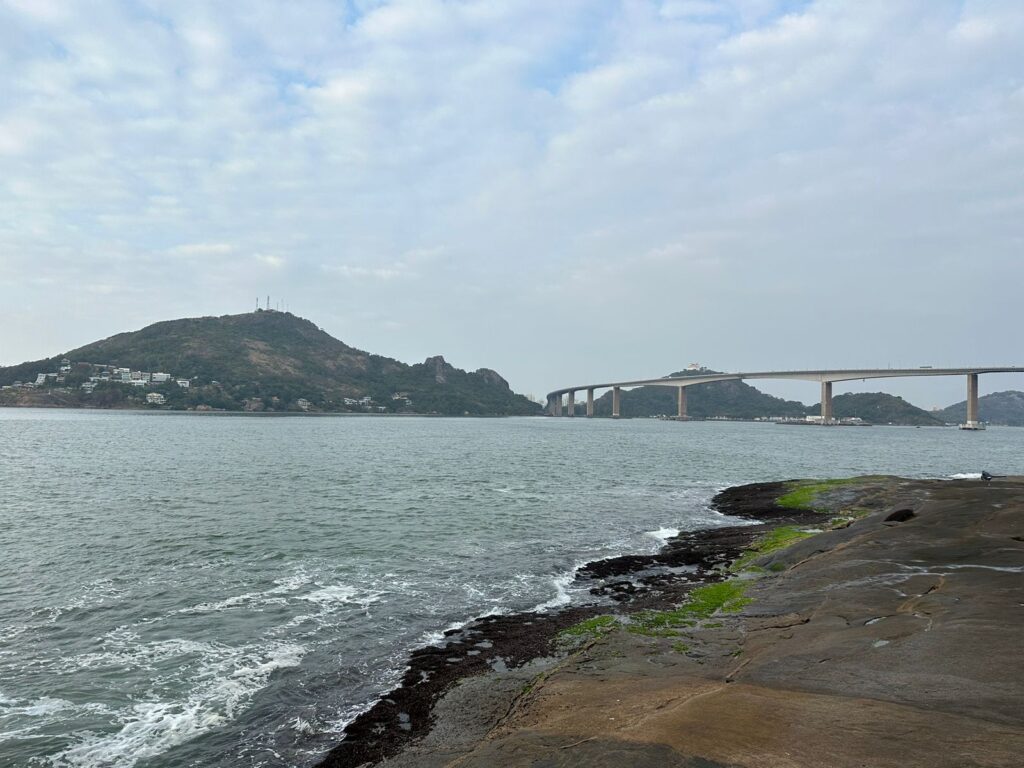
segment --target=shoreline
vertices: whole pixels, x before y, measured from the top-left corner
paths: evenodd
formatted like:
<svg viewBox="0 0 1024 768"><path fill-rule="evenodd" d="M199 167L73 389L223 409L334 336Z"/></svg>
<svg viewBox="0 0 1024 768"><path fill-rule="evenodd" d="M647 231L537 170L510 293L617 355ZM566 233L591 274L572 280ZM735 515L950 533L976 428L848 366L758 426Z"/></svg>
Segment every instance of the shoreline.
<svg viewBox="0 0 1024 768"><path fill-rule="evenodd" d="M790 480L730 487L715 494L710 504L716 511L735 520L737 524L678 532L655 553L621 555L588 562L576 569L573 580L590 584L591 595L608 598L612 604L599 603L543 612L532 611L479 617L443 633L443 643L414 649L401 682L345 727L341 741L316 763L317 768L354 768L377 763L395 756L428 734L436 723L435 706L450 690L471 678L523 668L532 676L563 659L567 650L559 647L559 635L576 625L612 610L625 615L646 611L667 610L681 603L693 589L725 580L722 568L740 556L757 538L780 526L820 524L821 514L811 510L780 507L776 502Z"/></svg>
<svg viewBox="0 0 1024 768"><path fill-rule="evenodd" d="M1000 488L1024 494L1024 480L1008 479L987 486L974 480L906 481L886 476L840 481L818 492L811 508L780 507L778 498L793 486L784 481L726 488L711 502L719 512L747 522L739 525L682 532L653 554L612 557L585 564L574 574L577 582L590 583L590 592L610 598L612 604L572 606L557 611L482 617L444 633L445 643L415 650L400 684L346 726L343 739L315 764L320 768L345 768L370 765L443 766L457 759L460 765L533 765L521 755L546 755L553 765L726 765L704 760L717 749L724 755L730 750L713 743L689 755L704 762L676 762L679 747L666 737L638 748L633 732L616 749L638 750L637 757L604 763L595 749L605 739L603 731L575 733L582 725L563 704L550 713L544 693L554 686L569 686L570 711L589 710L591 718L622 719L628 708L618 703L591 704L591 698L619 688L607 686L611 669L633 697L643 700L662 692L662 680L648 680L651 665L661 663L676 675L679 688L705 685L717 675L727 684L738 682L750 660L735 662L745 645L724 655L690 650L698 639L702 647L735 646L737 636L749 637L751 620L784 635L809 622L791 617L806 596L778 587L795 567L813 558L825 561L864 531L899 534L898 526L915 517L941 489L971 497ZM756 597L753 605L776 604L776 619L751 619L758 609L743 609L738 618L715 615L715 622L697 622L697 629L658 628L634 632L630 618L676 614L693 590L737 579L728 566L742 557L750 569L749 591L770 594ZM773 554L750 553L755 541L771 532L822 524L855 509L851 518ZM552 716L572 721L559 746L538 742L538 728L551 738ZM807 762L739 762L735 765L812 765ZM595 664L604 665L599 685L592 678ZM1024 727L1008 741L1024 746ZM893 522L895 506L910 516ZM751 717L765 714L755 707Z"/></svg>

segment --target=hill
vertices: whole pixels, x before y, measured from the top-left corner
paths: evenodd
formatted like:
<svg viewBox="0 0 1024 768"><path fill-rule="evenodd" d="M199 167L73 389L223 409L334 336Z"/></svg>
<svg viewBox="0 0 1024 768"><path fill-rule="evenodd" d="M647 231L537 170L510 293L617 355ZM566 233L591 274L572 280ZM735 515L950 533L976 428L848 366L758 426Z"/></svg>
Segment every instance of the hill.
<svg viewBox="0 0 1024 768"><path fill-rule="evenodd" d="M880 392L876 393L849 393L833 396L833 414L835 418L849 418L858 417L869 423L920 426L939 426L944 424L943 420L928 412L909 403L900 397ZM807 408L807 413L811 415L820 415L820 403Z"/></svg>
<svg viewBox="0 0 1024 768"><path fill-rule="evenodd" d="M91 405L101 407L157 407L146 400L148 395L159 395L166 401L158 407L181 409L356 411L436 413L454 415L526 415L540 413L540 406L512 392L504 378L489 369L468 372L454 368L438 355L414 366L356 349L330 336L311 322L286 312L260 311L245 314L182 319L156 323L138 331L119 334L54 357L0 369L0 385L11 387L16 382L35 383L41 374L51 374L40 386L5 389L0 395L0 404L14 404Z"/></svg>
<svg viewBox="0 0 1024 768"><path fill-rule="evenodd" d="M771 396L742 381L724 381L695 385L687 389L687 414L693 418L724 418L747 419L779 417L794 418L820 414L820 403L812 406ZM942 419L908 403L901 398L883 393L850 393L833 397L833 413L836 418L858 417L870 423L924 426L935 426L943 424ZM623 418L670 416L676 414L676 389L668 387L648 386L622 391L620 411ZM595 416L611 416L611 393L607 392L595 401ZM585 406L577 403L578 414L584 414ZM686 373L676 373L671 376L682 376ZM702 373L714 373L706 370Z"/></svg>
<svg viewBox="0 0 1024 768"><path fill-rule="evenodd" d="M721 417L743 419L751 419L761 417L803 417L807 407L802 403L781 399L762 392L742 381L724 381L695 385L687 388L687 412L690 417L697 418ZM621 392L620 415L625 418L648 417L663 415L671 416L677 413L677 389L669 387L647 386ZM607 392L595 401L595 415L611 416L611 392ZM676 373L672 376L681 376L685 373Z"/></svg>
<svg viewBox="0 0 1024 768"><path fill-rule="evenodd" d="M978 399L979 413L979 419L993 424L1013 426L1024 426L1024 392L1016 391L1004 391L983 396ZM966 401L962 401L935 413L936 416L948 423L963 423L966 419Z"/></svg>

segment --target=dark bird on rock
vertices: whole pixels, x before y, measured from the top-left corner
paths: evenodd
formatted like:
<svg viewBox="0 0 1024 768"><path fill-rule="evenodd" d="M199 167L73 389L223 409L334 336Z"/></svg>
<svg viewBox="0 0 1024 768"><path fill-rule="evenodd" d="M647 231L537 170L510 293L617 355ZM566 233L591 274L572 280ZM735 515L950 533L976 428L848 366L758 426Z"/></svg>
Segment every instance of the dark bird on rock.
<svg viewBox="0 0 1024 768"><path fill-rule="evenodd" d="M983 470L981 474L981 478L987 482L988 482L992 480L994 476L992 475L988 472Z"/></svg>

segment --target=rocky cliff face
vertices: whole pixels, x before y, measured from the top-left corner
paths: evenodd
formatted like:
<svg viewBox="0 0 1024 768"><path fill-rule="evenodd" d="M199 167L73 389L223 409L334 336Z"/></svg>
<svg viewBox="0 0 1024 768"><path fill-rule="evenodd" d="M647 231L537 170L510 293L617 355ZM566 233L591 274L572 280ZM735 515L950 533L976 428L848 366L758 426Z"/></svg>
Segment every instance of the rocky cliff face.
<svg viewBox="0 0 1024 768"><path fill-rule="evenodd" d="M501 387L507 390L510 389L508 382L495 371L487 368L479 368L476 372L485 382L494 386Z"/></svg>

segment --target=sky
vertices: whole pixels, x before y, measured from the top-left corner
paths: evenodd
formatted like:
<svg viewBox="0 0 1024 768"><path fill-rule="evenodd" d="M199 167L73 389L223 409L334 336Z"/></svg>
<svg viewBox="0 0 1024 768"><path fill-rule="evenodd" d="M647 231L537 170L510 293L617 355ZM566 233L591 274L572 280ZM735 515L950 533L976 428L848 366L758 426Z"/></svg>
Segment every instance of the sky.
<svg viewBox="0 0 1024 768"><path fill-rule="evenodd" d="M250 312L267 297L351 345L412 363L440 353L459 368L496 368L517 391L538 395L563 386L664 375L695 362L723 371L1024 363L1021 331L1024 258L1024 4L1017 0L817 0L485 0L210 2L0 0L0 365L46 357L113 334L170 318ZM886 390L927 408L964 399L965 382L942 377L836 385L836 392ZM760 389L813 403L819 394L814 384L755 382ZM982 376L981 392L1024 388L1022 375Z"/></svg>

